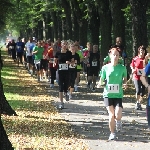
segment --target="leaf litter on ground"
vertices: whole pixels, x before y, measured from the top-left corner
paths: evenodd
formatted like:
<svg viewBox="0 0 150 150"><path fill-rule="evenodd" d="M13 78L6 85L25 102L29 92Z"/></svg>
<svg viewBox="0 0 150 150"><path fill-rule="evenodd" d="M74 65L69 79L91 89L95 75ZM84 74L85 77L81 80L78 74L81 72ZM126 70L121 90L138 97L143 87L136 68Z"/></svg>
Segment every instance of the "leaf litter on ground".
<svg viewBox="0 0 150 150"><path fill-rule="evenodd" d="M82 136L79 135L72 131L71 125L66 122L60 115L57 110L52 103L53 99L52 95L49 95L42 84L37 82L34 78L30 76L23 66L23 65L18 67L10 58L5 57L4 67L2 71L2 80L5 94L6 98L13 109L17 112L18 116L2 116L3 123L9 138L16 150L89 150L88 146L83 142Z"/></svg>

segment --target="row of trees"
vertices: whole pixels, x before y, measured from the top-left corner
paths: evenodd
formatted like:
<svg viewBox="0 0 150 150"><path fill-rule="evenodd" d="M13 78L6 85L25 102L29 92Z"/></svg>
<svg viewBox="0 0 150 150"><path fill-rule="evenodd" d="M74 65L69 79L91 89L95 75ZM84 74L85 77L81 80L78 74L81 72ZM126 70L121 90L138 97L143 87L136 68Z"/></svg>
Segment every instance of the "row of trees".
<svg viewBox="0 0 150 150"><path fill-rule="evenodd" d="M127 46L133 44L133 55L135 55L137 51L137 47L142 44L148 46L148 38L147 31L148 27L147 25L147 21L149 10L148 0L84 0L28 0L11 0L10 5L5 5L9 7L11 13L8 13L7 26L10 29L14 29L18 31L22 37L36 36L39 39L58 39L56 38L65 39L80 40L81 45L85 46L87 41L100 45L100 48L102 56L107 55L107 51L108 47L111 43L114 43L117 36L121 36L123 40L123 44Z"/></svg>

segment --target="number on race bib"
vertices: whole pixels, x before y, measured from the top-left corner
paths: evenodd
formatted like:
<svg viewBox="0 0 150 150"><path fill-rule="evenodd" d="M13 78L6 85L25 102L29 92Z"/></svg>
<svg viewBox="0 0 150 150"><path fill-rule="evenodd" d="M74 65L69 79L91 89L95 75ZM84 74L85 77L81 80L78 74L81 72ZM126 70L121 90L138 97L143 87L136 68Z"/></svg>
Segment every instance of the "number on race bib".
<svg viewBox="0 0 150 150"><path fill-rule="evenodd" d="M97 61L92 61L92 66L97 66Z"/></svg>
<svg viewBox="0 0 150 150"><path fill-rule="evenodd" d="M138 69L137 71L137 75L142 75L143 71L143 69Z"/></svg>
<svg viewBox="0 0 150 150"><path fill-rule="evenodd" d="M119 84L108 84L108 92L111 93L119 93Z"/></svg>
<svg viewBox="0 0 150 150"><path fill-rule="evenodd" d="M68 70L68 64L59 64L59 70Z"/></svg>
<svg viewBox="0 0 150 150"><path fill-rule="evenodd" d="M17 46L18 49L21 49L21 46Z"/></svg>

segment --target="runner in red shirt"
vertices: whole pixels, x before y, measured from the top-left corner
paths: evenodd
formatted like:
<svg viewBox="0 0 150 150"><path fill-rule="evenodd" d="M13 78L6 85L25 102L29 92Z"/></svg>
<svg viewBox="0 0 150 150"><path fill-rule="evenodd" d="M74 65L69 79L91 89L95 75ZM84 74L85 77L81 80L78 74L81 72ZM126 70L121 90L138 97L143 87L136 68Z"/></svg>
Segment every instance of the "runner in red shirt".
<svg viewBox="0 0 150 150"><path fill-rule="evenodd" d="M137 102L135 106L135 109L138 110L142 110L141 103L143 99L143 97L145 93L145 87L142 83L140 79L140 77L142 74L144 67L143 62L145 58L145 52L146 50L144 46L140 46L138 49L138 56L137 56L133 58L131 63L130 66L132 70L133 78L134 83L136 91L136 96Z"/></svg>
<svg viewBox="0 0 150 150"><path fill-rule="evenodd" d="M55 46L57 45L56 41L55 43L51 43L53 44L48 48L48 54L49 62L49 66L48 66L51 73L50 88L54 88L54 81L56 78L56 72L58 68L58 63L55 67L53 64L54 64L54 57L56 52L55 51Z"/></svg>

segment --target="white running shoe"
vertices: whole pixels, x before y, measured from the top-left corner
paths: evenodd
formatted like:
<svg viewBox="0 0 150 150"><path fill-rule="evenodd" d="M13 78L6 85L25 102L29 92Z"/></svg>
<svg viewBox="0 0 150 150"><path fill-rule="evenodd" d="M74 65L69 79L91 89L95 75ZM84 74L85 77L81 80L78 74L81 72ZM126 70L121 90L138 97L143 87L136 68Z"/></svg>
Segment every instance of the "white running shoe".
<svg viewBox="0 0 150 150"><path fill-rule="evenodd" d="M59 105L59 109L64 109L64 103L62 103Z"/></svg>
<svg viewBox="0 0 150 150"><path fill-rule="evenodd" d="M108 140L115 140L115 137L116 139L115 133L111 133Z"/></svg>
<svg viewBox="0 0 150 150"><path fill-rule="evenodd" d="M69 95L69 99L72 99L72 95L70 93Z"/></svg>
<svg viewBox="0 0 150 150"><path fill-rule="evenodd" d="M76 84L74 87L74 91L77 92L78 92L78 86Z"/></svg>
<svg viewBox="0 0 150 150"><path fill-rule="evenodd" d="M50 88L54 88L54 84L50 84Z"/></svg>

